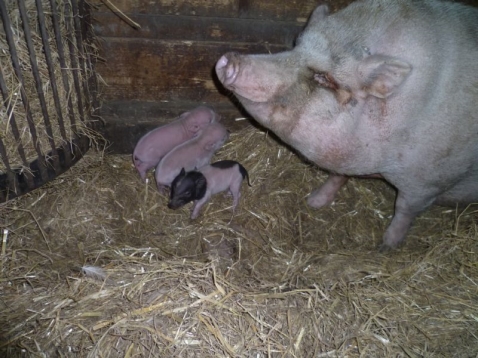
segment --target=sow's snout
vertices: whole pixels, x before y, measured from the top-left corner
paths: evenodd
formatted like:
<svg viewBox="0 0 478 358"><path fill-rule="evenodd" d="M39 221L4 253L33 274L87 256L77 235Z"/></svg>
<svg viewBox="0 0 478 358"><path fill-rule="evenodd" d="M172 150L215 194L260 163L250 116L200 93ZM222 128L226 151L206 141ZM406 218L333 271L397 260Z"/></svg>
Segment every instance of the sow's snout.
<svg viewBox="0 0 478 358"><path fill-rule="evenodd" d="M217 76L220 81L226 88L231 89L232 84L234 83L238 75L239 71L239 59L240 55L233 52L229 52L222 56L217 62L215 68Z"/></svg>

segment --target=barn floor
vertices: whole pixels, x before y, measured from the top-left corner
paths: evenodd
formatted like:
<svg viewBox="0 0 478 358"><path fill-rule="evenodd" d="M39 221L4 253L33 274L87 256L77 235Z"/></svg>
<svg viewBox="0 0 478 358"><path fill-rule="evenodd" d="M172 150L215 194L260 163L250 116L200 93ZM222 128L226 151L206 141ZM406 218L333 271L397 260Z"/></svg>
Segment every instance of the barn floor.
<svg viewBox="0 0 478 358"><path fill-rule="evenodd" d="M152 174L148 184L141 183L128 155L105 156L93 150L73 168L49 185L1 206L1 228L10 230L3 237L0 285L0 354L10 357L422 357L476 357L478 344L478 205L463 210L435 207L418 218L403 247L389 254L379 254L376 249L393 211L394 190L383 181L353 179L341 190L335 203L328 208L313 210L305 204L307 194L325 180L326 174L306 163L268 134L252 126L231 133L231 139L216 155L214 160L231 159L240 161L249 171L252 187L243 184L241 204L235 214L231 214L231 198L220 194L214 197L196 221L189 220L189 206L173 212L166 207L167 199L156 191ZM103 271L87 275L80 269L85 265L100 267Z"/></svg>

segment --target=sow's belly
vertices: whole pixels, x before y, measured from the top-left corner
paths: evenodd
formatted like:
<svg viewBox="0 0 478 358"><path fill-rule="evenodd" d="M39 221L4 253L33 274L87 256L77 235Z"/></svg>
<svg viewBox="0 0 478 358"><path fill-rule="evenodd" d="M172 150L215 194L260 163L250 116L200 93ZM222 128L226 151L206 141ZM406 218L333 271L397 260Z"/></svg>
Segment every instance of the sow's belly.
<svg viewBox="0 0 478 358"><path fill-rule="evenodd" d="M341 140L330 138L310 138L294 135L289 137L289 140L285 139L286 142L296 149L308 159L322 169L336 173L351 176L357 176L381 178L380 172L382 171L380 165L380 159L378 155L381 151L373 146L365 144L361 141L355 138L349 138Z"/></svg>

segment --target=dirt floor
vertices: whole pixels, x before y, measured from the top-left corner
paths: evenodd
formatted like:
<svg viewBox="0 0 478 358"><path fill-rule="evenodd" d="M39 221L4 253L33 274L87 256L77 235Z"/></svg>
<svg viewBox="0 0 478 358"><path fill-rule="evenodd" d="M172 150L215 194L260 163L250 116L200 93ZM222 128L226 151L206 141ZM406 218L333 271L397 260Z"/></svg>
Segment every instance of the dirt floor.
<svg viewBox="0 0 478 358"><path fill-rule="evenodd" d="M325 180L326 174L307 163L267 133L251 125L231 134L230 140L216 155L214 160L229 159L240 161L248 170L253 187L243 184L241 203L233 216L231 209L232 198L221 194L215 195L196 220L189 220L191 205L175 211L166 208L167 198L157 193L151 172L148 184L143 184L132 166L131 156L104 156L94 149L73 168L48 185L0 207L0 225L3 230L0 285L0 354L8 357L478 357L478 204L464 209L434 207L418 218L402 248L386 254L378 254L377 247L393 212L395 190L381 180L352 179L340 192L333 205L317 211L306 206L307 195Z"/></svg>

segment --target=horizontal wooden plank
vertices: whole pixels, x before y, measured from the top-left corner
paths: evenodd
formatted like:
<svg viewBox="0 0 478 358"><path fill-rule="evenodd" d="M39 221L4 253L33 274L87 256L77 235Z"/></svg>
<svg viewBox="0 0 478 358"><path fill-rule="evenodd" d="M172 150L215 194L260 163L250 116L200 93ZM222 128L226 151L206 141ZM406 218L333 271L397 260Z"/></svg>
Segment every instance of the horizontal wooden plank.
<svg viewBox="0 0 478 358"><path fill-rule="evenodd" d="M293 42L305 24L264 20L250 20L180 16L138 15L130 16L132 20L140 24L141 29L134 29L112 13L95 13L94 29L97 36L105 37L142 38L168 40L208 41L266 43L285 45L291 47Z"/></svg>
<svg viewBox="0 0 478 358"><path fill-rule="evenodd" d="M315 7L326 2L325 0L292 0L288 1L284 0L280 1L274 0L161 0L157 1L143 0L114 0L113 3L124 13L128 15L143 14L155 15L160 14L214 17L256 19L262 19L305 22L312 11ZM108 12L107 7L99 0L95 0L94 3L99 12ZM333 9L351 2L353 0L336 0L331 4Z"/></svg>
<svg viewBox="0 0 478 358"><path fill-rule="evenodd" d="M283 50L284 46L257 44L231 43L181 42L135 39L121 39L111 38L102 44L101 56L107 61L103 63L99 62L96 67L97 71L106 83L101 89L103 100L117 100L168 101L185 101L218 103L226 101L221 85L217 86L214 70L215 64L222 54L229 51L237 51L245 53L273 53Z"/></svg>
<svg viewBox="0 0 478 358"><path fill-rule="evenodd" d="M119 119L126 118L128 122L139 123L145 121L150 122L152 117L161 120L165 120L175 117L184 112L201 105L206 105L211 107L222 116L224 111L235 118L240 112L240 106L236 105L237 101L229 100L218 103L195 102L187 101L182 101L168 102L162 101L148 102L140 100L126 101L113 100L104 102L101 108L101 116L105 116ZM241 116L248 116L246 112L242 112Z"/></svg>
<svg viewBox="0 0 478 358"><path fill-rule="evenodd" d="M165 103L161 102L121 101L112 101L104 103L101 109L101 115L105 122L105 126L102 130L102 135L109 141L109 145L107 149L107 154L128 154L132 152L138 140L146 133L156 127L168 123L182 113L205 103L198 103L182 101ZM213 107L221 116L221 122L232 132L236 131L251 123L248 115L243 113L235 106L230 102L223 102L225 103L212 105ZM235 120L239 118L243 120Z"/></svg>
<svg viewBox="0 0 478 358"><path fill-rule="evenodd" d="M159 0L155 1L145 0L114 0L113 3L124 13L128 16L134 17L136 15L176 15L202 17L257 19L305 23L312 11L318 6L327 3L332 12L338 11L353 2L355 0L336 0L332 1L328 0ZM91 2L94 6L94 13L111 13L111 10L105 6L101 0L92 0ZM460 2L474 6L478 6L478 0L459 0L456 2Z"/></svg>

